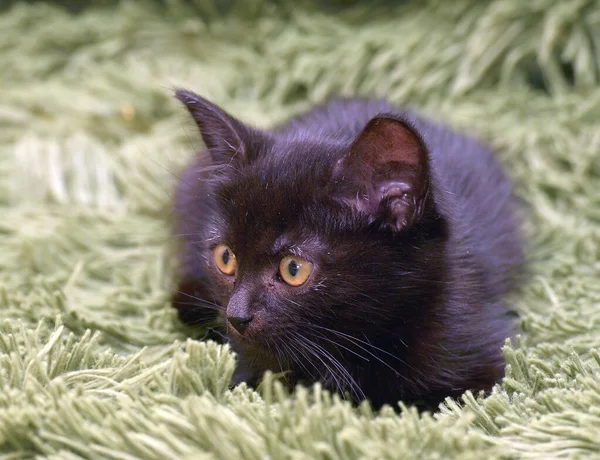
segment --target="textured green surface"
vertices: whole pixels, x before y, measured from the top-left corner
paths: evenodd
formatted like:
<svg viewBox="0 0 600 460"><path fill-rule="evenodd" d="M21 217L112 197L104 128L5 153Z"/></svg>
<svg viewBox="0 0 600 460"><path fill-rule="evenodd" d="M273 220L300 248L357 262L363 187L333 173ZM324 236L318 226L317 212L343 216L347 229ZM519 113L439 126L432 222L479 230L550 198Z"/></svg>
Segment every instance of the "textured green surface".
<svg viewBox="0 0 600 460"><path fill-rule="evenodd" d="M600 2L572 0L427 1L377 7L342 1L321 9L304 2L270 3L242 0L213 4L210 0L190 2L171 0L159 11L146 2L124 2L103 10L86 9L74 16L40 2L27 6L18 2L0 14L0 421L0 453L5 458L48 456L54 458L397 458L513 458L600 457L600 54ZM314 389L289 397L267 385L263 395L241 388L226 391L234 363L226 348L188 340L167 303L175 266L170 252L169 205L176 176L201 142L186 114L169 96L172 85L183 85L211 98L244 119L265 126L332 94L375 94L411 104L459 128L475 131L495 146L529 206L526 225L531 239L531 282L516 299L525 334L514 347L505 347L508 376L487 400L465 395L461 405L450 403L433 416L387 411L375 416L367 408L355 409Z"/></svg>

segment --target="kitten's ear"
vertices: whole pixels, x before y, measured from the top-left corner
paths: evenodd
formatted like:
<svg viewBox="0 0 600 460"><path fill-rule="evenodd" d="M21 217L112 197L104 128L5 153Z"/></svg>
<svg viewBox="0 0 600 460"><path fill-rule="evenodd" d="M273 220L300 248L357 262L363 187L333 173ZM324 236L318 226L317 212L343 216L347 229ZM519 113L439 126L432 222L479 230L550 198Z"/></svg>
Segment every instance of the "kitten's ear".
<svg viewBox="0 0 600 460"><path fill-rule="evenodd" d="M428 154L424 143L415 129L406 122L391 115L379 115L369 121L367 125L354 141L348 154L338 161L334 169L333 178L340 183L347 196L346 201L350 201L359 211L368 213L375 218L382 218L386 224L396 231L412 226L419 221L425 210L429 187L429 175Z"/></svg>
<svg viewBox="0 0 600 460"><path fill-rule="evenodd" d="M175 92L175 97L184 104L198 126L203 140L215 164L229 164L234 157L236 161L249 161L249 149L259 136L257 131L245 125L240 121L230 115L216 105L192 92L180 89Z"/></svg>

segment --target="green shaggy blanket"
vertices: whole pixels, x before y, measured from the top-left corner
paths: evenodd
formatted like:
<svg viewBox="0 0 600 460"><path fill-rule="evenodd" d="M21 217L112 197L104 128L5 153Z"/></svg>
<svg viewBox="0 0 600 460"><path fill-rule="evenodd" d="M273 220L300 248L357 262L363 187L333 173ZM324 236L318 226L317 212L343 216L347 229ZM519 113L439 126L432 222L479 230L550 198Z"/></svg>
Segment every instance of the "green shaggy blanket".
<svg viewBox="0 0 600 460"><path fill-rule="evenodd" d="M71 10L44 2L11 2L0 7L0 458L17 458L245 458L458 458L462 459L600 457L600 4L598 0L351 2L228 0L172 0L159 2L71 2ZM473 131L494 144L526 203L531 281L514 299L522 320L522 337L504 349L508 375L487 399L468 393L431 414L420 415L410 408L374 414L366 405L356 409L315 387L288 396L275 384L265 383L260 394L244 387L227 390L235 359L226 347L190 339L168 304L175 268L169 231L174 181L201 141L184 110L171 97L171 86L184 85L212 99L244 119L265 127L333 94L383 95L398 103L408 103L459 128Z"/></svg>

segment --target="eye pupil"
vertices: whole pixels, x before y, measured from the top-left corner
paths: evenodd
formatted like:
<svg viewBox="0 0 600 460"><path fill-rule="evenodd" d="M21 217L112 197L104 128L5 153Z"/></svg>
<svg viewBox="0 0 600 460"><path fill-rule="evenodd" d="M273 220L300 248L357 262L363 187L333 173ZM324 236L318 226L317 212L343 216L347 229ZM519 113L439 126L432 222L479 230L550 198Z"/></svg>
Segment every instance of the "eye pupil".
<svg viewBox="0 0 600 460"><path fill-rule="evenodd" d="M224 265L228 265L230 260L230 254L228 249L225 249L222 254L222 260Z"/></svg>
<svg viewBox="0 0 600 460"><path fill-rule="evenodd" d="M291 276L294 277L298 274L299 268L298 264L293 260L288 264L288 271Z"/></svg>

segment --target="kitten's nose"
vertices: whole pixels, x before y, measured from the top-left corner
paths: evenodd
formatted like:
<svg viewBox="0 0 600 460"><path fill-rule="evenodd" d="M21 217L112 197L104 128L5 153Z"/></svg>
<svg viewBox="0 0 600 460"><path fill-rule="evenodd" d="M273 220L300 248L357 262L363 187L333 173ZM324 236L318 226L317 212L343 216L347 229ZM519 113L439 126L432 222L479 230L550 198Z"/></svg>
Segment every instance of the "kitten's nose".
<svg viewBox="0 0 600 460"><path fill-rule="evenodd" d="M243 335L253 318L253 316L244 316L240 317L232 316L228 316L227 319L231 326L239 333Z"/></svg>

